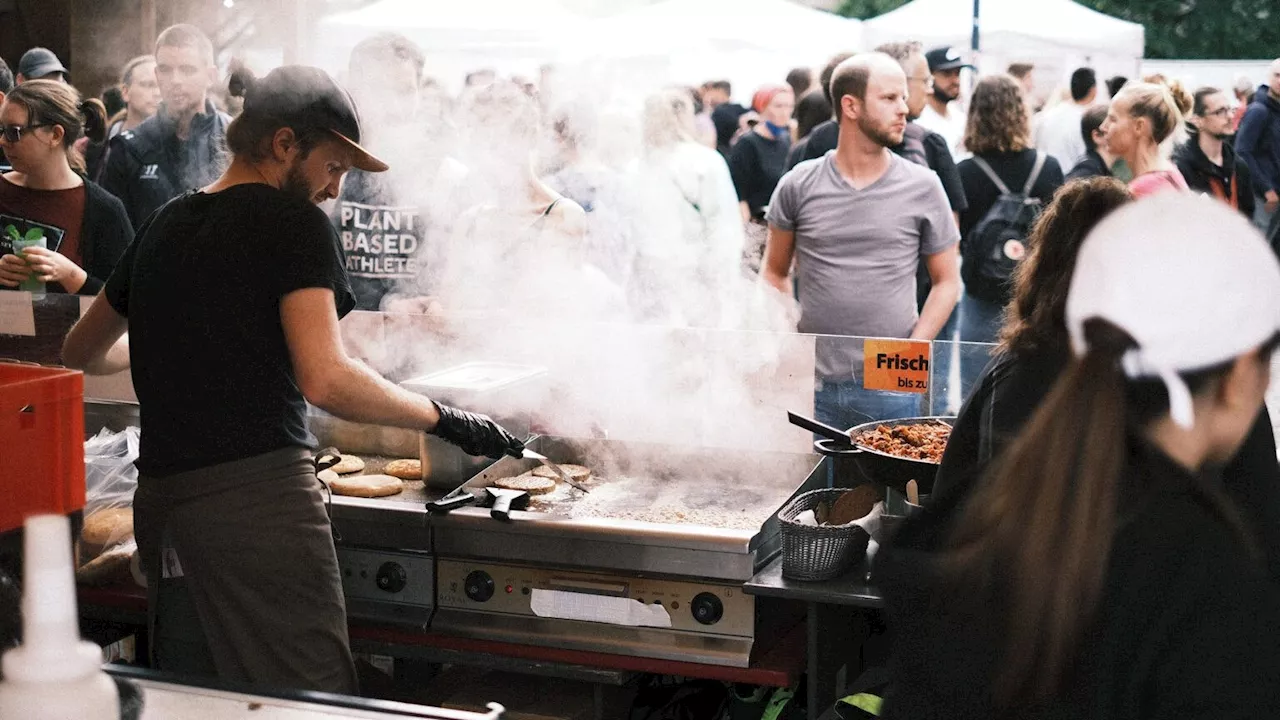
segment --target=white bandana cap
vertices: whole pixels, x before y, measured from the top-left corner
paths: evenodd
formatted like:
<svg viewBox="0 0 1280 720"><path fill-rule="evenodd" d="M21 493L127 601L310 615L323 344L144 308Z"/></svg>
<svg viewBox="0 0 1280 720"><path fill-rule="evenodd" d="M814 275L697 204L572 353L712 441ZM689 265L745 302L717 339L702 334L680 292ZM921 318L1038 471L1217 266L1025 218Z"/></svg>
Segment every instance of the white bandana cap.
<svg viewBox="0 0 1280 720"><path fill-rule="evenodd" d="M1280 261L1256 229L1239 212L1212 198L1183 192L1166 192L1122 207L1099 224L1082 244L1064 312L1074 354L1081 356L1088 350L1083 328L1086 320L1103 318L1127 332L1138 344L1121 358L1122 369L1128 378L1160 378L1168 390L1171 417L1180 427L1191 428L1194 422L1191 392L1179 374L1205 369L1227 362L1263 345L1280 333Z"/></svg>

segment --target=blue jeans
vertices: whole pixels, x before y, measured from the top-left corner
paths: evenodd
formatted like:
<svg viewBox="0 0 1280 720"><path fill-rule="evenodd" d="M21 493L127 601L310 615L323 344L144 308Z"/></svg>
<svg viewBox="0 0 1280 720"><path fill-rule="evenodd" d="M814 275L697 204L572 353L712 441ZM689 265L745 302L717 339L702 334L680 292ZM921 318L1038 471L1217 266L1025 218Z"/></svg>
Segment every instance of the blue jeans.
<svg viewBox="0 0 1280 720"><path fill-rule="evenodd" d="M993 343L997 341L1003 321L1003 306L980 299L966 292L961 299L958 311L960 316L959 325L959 338L961 342L974 343ZM961 391L964 396L968 394L991 359L990 348L962 347L960 354L961 374Z"/></svg>
<svg viewBox="0 0 1280 720"><path fill-rule="evenodd" d="M860 380L840 381L819 380L815 393L815 417L821 422L843 429L874 421L919 416L924 395L914 394L864 390Z"/></svg>

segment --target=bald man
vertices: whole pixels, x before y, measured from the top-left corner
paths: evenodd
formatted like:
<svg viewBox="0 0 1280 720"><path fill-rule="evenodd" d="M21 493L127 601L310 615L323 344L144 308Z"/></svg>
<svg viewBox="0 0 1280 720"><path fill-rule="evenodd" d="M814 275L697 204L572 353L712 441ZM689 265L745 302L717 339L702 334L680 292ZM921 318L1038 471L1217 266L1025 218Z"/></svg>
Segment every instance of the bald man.
<svg viewBox="0 0 1280 720"><path fill-rule="evenodd" d="M1270 65L1267 83L1260 87L1240 123L1236 140L1237 155L1248 165L1254 179L1254 187L1257 197L1254 220L1263 232L1267 232L1280 207L1280 58Z"/></svg>
<svg viewBox="0 0 1280 720"><path fill-rule="evenodd" d="M866 53L847 59L832 73L831 92L839 129L837 148L825 156L800 163L778 183L767 216L770 229L761 279L783 294L791 296L793 259L801 313L798 331L822 335L933 340L957 304L960 287L957 250L959 235L943 186L934 172L892 153L889 148L902 143L908 116L906 77L899 63L883 53ZM861 343L833 338L819 340L815 413L822 420L844 428L877 419L918 415L919 394L863 391ZM933 284L927 299L918 314L915 294L917 263L923 259Z"/></svg>

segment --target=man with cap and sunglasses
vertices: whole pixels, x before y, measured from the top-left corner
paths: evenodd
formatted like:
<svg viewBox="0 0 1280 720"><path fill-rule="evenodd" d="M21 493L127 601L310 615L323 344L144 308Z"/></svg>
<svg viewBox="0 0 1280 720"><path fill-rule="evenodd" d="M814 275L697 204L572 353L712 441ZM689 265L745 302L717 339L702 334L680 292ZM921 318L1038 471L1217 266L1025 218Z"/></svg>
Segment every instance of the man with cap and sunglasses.
<svg viewBox="0 0 1280 720"><path fill-rule="evenodd" d="M317 203L337 197L342 176L352 167L379 173L389 166L362 148L359 118L351 97L320 69L289 65L255 81L248 73L233 75L231 86L245 96L244 111L227 130L231 164L215 182L167 202L144 224L102 292L65 342L64 361L92 373L111 373L130 366L143 420L134 509L136 535L148 581L153 660L161 669L268 687L351 693L357 690L334 543L312 457L315 440L306 427L307 402L351 421L429 431L473 455L519 454L524 444L492 421L402 390L350 358L343 349L337 322L355 305L335 230Z"/></svg>
<svg viewBox="0 0 1280 720"><path fill-rule="evenodd" d="M973 69L973 65L966 63L957 50L951 47L942 47L928 51L925 55L933 81L932 94L916 122L925 128L941 135L946 139L954 160L959 161L968 155L962 147L966 121L965 113L954 105L961 95L961 70L966 68Z"/></svg>
<svg viewBox="0 0 1280 720"><path fill-rule="evenodd" d="M40 79L45 79L66 82L70 71L61 62L53 52L43 47L35 47L27 51L20 59L18 66L16 80L17 84Z"/></svg>

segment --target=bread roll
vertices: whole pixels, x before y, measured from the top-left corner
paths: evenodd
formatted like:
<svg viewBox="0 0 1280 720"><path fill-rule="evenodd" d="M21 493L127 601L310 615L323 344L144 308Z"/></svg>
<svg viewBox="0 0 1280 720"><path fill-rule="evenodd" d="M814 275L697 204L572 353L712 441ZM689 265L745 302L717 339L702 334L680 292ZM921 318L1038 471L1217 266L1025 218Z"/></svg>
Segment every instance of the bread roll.
<svg viewBox="0 0 1280 720"><path fill-rule="evenodd" d="M384 497L397 494L403 491L403 481L398 478L387 475L362 475L356 476L340 477L328 483L332 492L339 495L368 498Z"/></svg>

